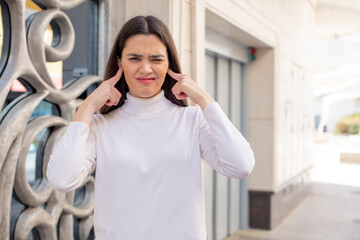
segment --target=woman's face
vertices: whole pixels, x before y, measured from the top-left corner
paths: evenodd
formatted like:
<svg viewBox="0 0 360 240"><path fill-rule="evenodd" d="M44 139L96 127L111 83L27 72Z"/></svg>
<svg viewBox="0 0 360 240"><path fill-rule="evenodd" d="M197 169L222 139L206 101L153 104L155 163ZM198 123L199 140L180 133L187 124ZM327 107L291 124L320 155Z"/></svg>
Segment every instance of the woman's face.
<svg viewBox="0 0 360 240"><path fill-rule="evenodd" d="M125 46L122 52L122 57L120 61L123 69L126 82L129 88L130 94L133 96L141 98L151 98L161 92L161 87L163 84L168 70L169 64L166 47L155 34L150 35L138 34L127 39Z"/></svg>

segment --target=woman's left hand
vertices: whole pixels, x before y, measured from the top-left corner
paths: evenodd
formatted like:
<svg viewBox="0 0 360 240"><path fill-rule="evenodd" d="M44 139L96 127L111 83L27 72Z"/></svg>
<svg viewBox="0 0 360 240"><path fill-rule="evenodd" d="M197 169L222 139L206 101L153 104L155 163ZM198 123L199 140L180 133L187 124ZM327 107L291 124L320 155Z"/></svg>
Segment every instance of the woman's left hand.
<svg viewBox="0 0 360 240"><path fill-rule="evenodd" d="M169 69L168 74L174 79L178 81L174 86L173 85L172 91L176 98L180 100L184 100L188 96L194 103L199 105L203 111L210 103L214 102L214 99L205 91L194 81L188 76L185 74L176 73Z"/></svg>

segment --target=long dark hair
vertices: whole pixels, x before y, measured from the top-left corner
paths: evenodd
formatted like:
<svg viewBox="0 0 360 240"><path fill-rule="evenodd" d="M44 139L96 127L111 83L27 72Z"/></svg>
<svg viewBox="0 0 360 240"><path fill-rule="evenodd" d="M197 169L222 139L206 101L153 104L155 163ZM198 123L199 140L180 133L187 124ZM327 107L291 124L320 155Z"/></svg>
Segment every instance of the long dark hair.
<svg viewBox="0 0 360 240"><path fill-rule="evenodd" d="M181 70L175 45L172 37L166 25L159 19L153 16L136 16L126 22L118 34L114 43L106 68L104 77L105 81L115 75L118 69L118 64L117 66L118 59L121 59L123 49L128 38L134 35L139 34L149 35L152 34L156 35L162 42L166 46L169 64L169 68L175 72L181 73ZM171 91L176 82L169 74L166 74L165 80L162 86L165 94L165 97L175 104L186 107L188 103L184 100L178 100ZM124 73L120 80L116 83L115 87L119 90L122 96L117 106L109 106L105 105L100 109L100 113L105 114L123 105L126 98L126 94L129 90L125 80Z"/></svg>

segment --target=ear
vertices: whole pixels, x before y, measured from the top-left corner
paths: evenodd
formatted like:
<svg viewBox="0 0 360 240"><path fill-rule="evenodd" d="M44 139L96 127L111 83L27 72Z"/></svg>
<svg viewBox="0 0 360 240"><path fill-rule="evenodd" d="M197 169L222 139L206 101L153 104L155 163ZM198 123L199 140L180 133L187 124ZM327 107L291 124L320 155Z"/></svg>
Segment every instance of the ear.
<svg viewBox="0 0 360 240"><path fill-rule="evenodd" d="M117 64L119 68L122 66L121 61L121 59L119 58L117 58Z"/></svg>

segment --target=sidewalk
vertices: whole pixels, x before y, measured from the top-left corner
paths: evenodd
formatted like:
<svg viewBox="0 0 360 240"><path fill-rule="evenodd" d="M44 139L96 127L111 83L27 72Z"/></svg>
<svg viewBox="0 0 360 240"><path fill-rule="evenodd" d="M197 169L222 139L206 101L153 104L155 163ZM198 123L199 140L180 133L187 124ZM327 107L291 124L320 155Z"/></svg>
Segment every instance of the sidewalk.
<svg viewBox="0 0 360 240"><path fill-rule="evenodd" d="M305 200L278 226L273 230L269 231L249 229L250 230L241 230L225 240L360 240L360 188L356 187L347 186L323 183L315 182L314 187L313 194Z"/></svg>
<svg viewBox="0 0 360 240"><path fill-rule="evenodd" d="M224 240L360 240L360 164L340 163L339 158L340 146L350 146L345 142L354 140L350 138L346 139L339 137L330 137L328 142L314 145L314 174L313 193L305 200L279 225L274 229L270 231L250 229L246 230L241 230ZM360 151L360 146L353 146L358 148L357 151Z"/></svg>

